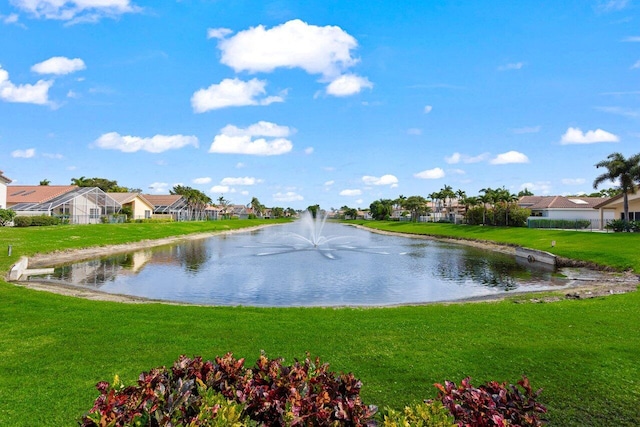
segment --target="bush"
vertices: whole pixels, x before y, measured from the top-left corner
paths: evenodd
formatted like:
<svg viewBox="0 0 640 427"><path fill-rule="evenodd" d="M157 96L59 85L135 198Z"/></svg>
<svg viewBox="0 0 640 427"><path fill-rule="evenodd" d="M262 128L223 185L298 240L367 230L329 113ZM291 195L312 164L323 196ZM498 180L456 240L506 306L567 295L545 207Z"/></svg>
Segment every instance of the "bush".
<svg viewBox="0 0 640 427"><path fill-rule="evenodd" d="M139 223L167 223L172 222L174 221L172 217L168 217L164 218L153 218L137 219L132 222Z"/></svg>
<svg viewBox="0 0 640 427"><path fill-rule="evenodd" d="M480 427L498 426L527 427L542 426L544 421L538 418L538 414L546 413L546 408L535 400L542 390L533 392L528 379L524 377L518 383L523 389L524 393L516 386L497 383L493 381L476 388L471 385L470 378L464 379L458 388L453 382L446 381L444 386L440 384L434 385L439 389L438 398L454 417L458 425Z"/></svg>
<svg viewBox="0 0 640 427"><path fill-rule="evenodd" d="M547 229L551 228L560 229L586 229L591 227L591 221L587 219L566 220L564 219L534 219L530 219L528 222L528 228L543 228Z"/></svg>
<svg viewBox="0 0 640 427"><path fill-rule="evenodd" d="M199 357L192 359L182 356L175 362L171 370L161 367L140 375L137 386L124 387L116 380L112 387L106 382L99 382L96 386L100 393L89 413L82 418L82 427L146 425L150 426L175 425L237 426L250 425L281 426L305 425L314 426L361 426L370 421L375 412L374 408L363 405L359 396L361 383L350 374L336 374L329 372L327 364L320 364L318 358L314 363L307 357L303 363L297 361L291 366L282 366L282 359L270 360L263 354L252 369L244 368L244 359L237 360L230 354L216 358L216 362L204 361Z"/></svg>
<svg viewBox="0 0 640 427"><path fill-rule="evenodd" d="M14 226L19 227L27 227L31 226L32 222L32 217L26 216L17 216L13 219L14 225Z"/></svg>
<svg viewBox="0 0 640 427"><path fill-rule="evenodd" d="M611 229L615 232L640 232L640 221L627 221L620 219L616 219L618 220L613 220L609 222L606 226L607 229Z"/></svg>
<svg viewBox="0 0 640 427"><path fill-rule="evenodd" d="M44 215L37 215L39 216L35 216L31 217L31 226L44 226L59 225L60 223L60 219L56 217Z"/></svg>
<svg viewBox="0 0 640 427"><path fill-rule="evenodd" d="M12 222L16 215L16 212L11 209L0 209L0 226L5 226Z"/></svg>
<svg viewBox="0 0 640 427"><path fill-rule="evenodd" d="M415 427L453 427L458 426L449 412L439 401L423 403L405 407L402 412L387 409L382 419L381 427L404 427L408 426Z"/></svg>

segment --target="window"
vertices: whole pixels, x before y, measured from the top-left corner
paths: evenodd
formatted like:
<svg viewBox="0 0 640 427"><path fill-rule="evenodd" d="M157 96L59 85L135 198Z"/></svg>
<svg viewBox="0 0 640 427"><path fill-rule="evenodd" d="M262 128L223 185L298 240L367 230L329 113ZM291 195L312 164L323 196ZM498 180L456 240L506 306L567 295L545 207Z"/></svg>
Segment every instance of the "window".
<svg viewBox="0 0 640 427"><path fill-rule="evenodd" d="M151 217L151 211L149 210L145 210L144 213L144 218L146 219L150 219Z"/></svg>
<svg viewBox="0 0 640 427"><path fill-rule="evenodd" d="M91 219L95 219L99 218L100 214L100 209L98 208L90 208L90 215L89 215Z"/></svg>

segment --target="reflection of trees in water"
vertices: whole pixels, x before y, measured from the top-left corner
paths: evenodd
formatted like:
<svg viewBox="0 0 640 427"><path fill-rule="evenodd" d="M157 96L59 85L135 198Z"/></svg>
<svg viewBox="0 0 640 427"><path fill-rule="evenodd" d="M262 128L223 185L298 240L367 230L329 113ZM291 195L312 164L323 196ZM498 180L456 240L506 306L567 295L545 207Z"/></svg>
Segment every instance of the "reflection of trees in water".
<svg viewBox="0 0 640 427"><path fill-rule="evenodd" d="M95 260L87 261L55 268L54 273L47 278L60 281L76 285L92 286L98 288L107 282L114 281L116 277L122 270L130 265L130 258L127 253L118 256Z"/></svg>
<svg viewBox="0 0 640 427"><path fill-rule="evenodd" d="M441 278L459 283L469 280L491 287L499 288L506 291L518 288L516 277L527 275L527 270L519 265L508 256L478 249L461 247L451 245L439 246L433 251L428 251L424 249L433 245L429 243L418 243L410 245L411 249L406 255L416 259L429 258L434 260L434 274Z"/></svg>
<svg viewBox="0 0 640 427"><path fill-rule="evenodd" d="M187 272L195 273L200 270L205 263L209 260L210 256L204 239L188 241L179 245L167 246L154 249L152 259L149 263L158 264L177 264L183 266Z"/></svg>

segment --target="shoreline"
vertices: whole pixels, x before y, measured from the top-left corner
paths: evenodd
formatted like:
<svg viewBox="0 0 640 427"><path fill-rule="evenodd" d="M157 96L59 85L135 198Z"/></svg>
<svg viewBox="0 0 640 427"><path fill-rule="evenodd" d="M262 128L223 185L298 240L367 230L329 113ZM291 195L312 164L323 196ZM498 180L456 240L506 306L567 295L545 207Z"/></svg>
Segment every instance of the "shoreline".
<svg viewBox="0 0 640 427"><path fill-rule="evenodd" d="M434 304L460 304L464 303L501 301L508 298L530 295L567 292L564 296L558 295L530 298L530 302L551 302L563 299L579 299L599 297L636 291L640 283L638 276L628 273L614 275L601 272L601 277L594 279L568 279L575 283L555 290L541 291L516 291L494 295L471 297L456 300L434 301L418 303L365 306L334 306L324 308L390 308L400 306L420 306ZM40 267L57 265L167 245L185 241L203 239L216 236L255 231L262 228L274 226L281 224L268 224L232 230L197 233L152 240L145 240L124 244L94 247L53 252L44 254L37 254L29 259L29 267ZM13 285L38 291L42 291L91 300L138 304L147 303L157 303L174 305L217 307L216 306L155 299L118 294L114 294L67 284L43 281L7 281ZM348 224L353 227L379 234L459 244L515 256L516 247L497 243L405 233L392 232L365 227L357 224ZM581 265L578 261L566 265Z"/></svg>

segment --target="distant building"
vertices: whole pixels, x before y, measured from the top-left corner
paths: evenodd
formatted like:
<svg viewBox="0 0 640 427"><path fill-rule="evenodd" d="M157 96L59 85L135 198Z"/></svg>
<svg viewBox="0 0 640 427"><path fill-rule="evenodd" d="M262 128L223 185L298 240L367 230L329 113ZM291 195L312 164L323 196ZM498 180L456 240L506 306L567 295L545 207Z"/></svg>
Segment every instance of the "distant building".
<svg viewBox="0 0 640 427"><path fill-rule="evenodd" d="M618 195L602 201L594 207L600 212L605 212L609 210L613 211L614 218L619 219L624 219L623 194ZM629 220L636 221L640 221L640 194L638 188L635 194L628 194L628 202Z"/></svg>
<svg viewBox="0 0 640 427"><path fill-rule="evenodd" d="M147 219L151 218L154 210L154 206L145 196L140 193L115 193L109 192L108 195L119 203L124 208L129 208L132 213L132 219Z"/></svg>
<svg viewBox="0 0 640 427"><path fill-rule="evenodd" d="M574 197L556 196L524 196L519 199L518 204L521 208L526 208L531 210L531 219L567 220L571 221L576 220L589 220L592 228L602 229L608 221L615 219L614 209L604 209L600 210L596 209L597 206L604 203L609 200L608 198L592 197L584 197L578 196Z"/></svg>

